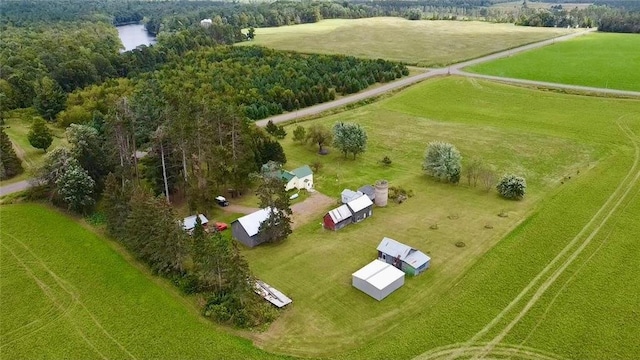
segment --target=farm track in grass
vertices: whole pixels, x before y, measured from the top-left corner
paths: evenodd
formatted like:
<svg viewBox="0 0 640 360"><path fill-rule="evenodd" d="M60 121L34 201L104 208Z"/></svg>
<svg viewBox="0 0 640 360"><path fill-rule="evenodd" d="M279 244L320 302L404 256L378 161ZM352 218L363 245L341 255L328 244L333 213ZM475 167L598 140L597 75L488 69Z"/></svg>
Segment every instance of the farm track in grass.
<svg viewBox="0 0 640 360"><path fill-rule="evenodd" d="M26 244L12 234L2 232L2 247L10 253L42 290L48 300L54 304L59 314L42 326L30 329L24 334L13 339L3 340L0 348L4 347L27 336L31 336L48 325L52 321L65 317L81 337L100 357L106 359L111 358L115 355L112 351L106 355L98 346L94 340L90 338L89 331L73 317L69 316L70 312L76 310L89 317L92 321L83 323L96 327L101 337L105 337L119 348L121 352L118 358L137 358L107 331L80 299L79 295L73 287L49 268L44 261L37 256ZM7 244L8 239L13 243L13 247Z"/></svg>
<svg viewBox="0 0 640 360"><path fill-rule="evenodd" d="M466 342L433 349L416 357L423 360L444 358L448 359L465 358L484 358L488 356L504 355L502 351L504 347L516 349L514 356L523 357L528 353L520 353L514 345L500 344L509 332L527 313L538 301L549 288L579 256L625 201L627 201L632 190L640 178L638 167L640 163L640 148L638 138L626 124L618 122L618 126L624 134L632 143L634 147L634 161L627 174L607 200L575 237L561 251L498 315ZM531 291L534 291L525 305L506 326L502 327L497 334L488 342L478 345L480 340L498 325ZM541 283L540 282L552 269L556 270ZM549 358L546 354L538 358ZM554 354L552 358L558 358ZM566 255L573 250L572 254Z"/></svg>

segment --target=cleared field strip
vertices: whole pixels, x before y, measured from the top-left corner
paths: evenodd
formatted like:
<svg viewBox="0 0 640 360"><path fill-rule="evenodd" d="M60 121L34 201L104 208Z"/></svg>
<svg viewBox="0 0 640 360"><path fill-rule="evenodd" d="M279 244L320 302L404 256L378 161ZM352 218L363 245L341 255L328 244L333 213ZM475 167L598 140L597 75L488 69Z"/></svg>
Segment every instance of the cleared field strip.
<svg viewBox="0 0 640 360"><path fill-rule="evenodd" d="M634 161L627 174L607 200L575 237L562 250L499 314L465 343L459 343L433 349L416 357L415 359L431 359L482 358L499 355L507 349L513 352L511 355L525 358L530 355L530 350L520 353L519 346L501 343L510 330L518 323L584 250L605 225L624 203L629 201L630 194L640 179L640 142L638 138L626 124L618 123L620 128L633 144L635 151ZM529 299L519 312L512 314L512 320L500 328L496 327L514 310L517 305L526 300ZM498 328L498 332L489 342L480 342L490 331ZM535 353L540 358L547 358L560 359L558 355Z"/></svg>

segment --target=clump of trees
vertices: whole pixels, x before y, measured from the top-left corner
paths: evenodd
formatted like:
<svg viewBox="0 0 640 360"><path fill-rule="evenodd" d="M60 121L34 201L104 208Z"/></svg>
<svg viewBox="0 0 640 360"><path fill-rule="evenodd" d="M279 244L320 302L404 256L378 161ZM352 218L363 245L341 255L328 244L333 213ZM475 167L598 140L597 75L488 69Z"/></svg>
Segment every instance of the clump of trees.
<svg viewBox="0 0 640 360"><path fill-rule="evenodd" d="M283 126L281 126L274 124L272 120L269 120L266 126L265 125L265 130L270 134L279 139L283 139L286 137L287 133Z"/></svg>
<svg viewBox="0 0 640 360"><path fill-rule="evenodd" d="M436 141L428 144L423 163L423 169L427 174L440 180L456 184L459 182L460 178L461 164L462 156L455 146L449 143Z"/></svg>
<svg viewBox="0 0 640 360"><path fill-rule="evenodd" d="M53 137L51 132L46 123L43 119L39 118L35 118L33 122L29 132L27 138L31 146L37 149L42 149L45 153L53 141Z"/></svg>
<svg viewBox="0 0 640 360"><path fill-rule="evenodd" d="M348 154L353 154L354 160L357 155L366 151L367 137L366 131L358 124L352 123L336 123L333 128L333 146L340 150L346 158Z"/></svg>
<svg viewBox="0 0 640 360"><path fill-rule="evenodd" d="M329 129L322 125L318 124L313 124L308 130L306 137L307 143L317 144L319 148L318 153L324 155L328 153L328 152L324 146L332 142L333 134Z"/></svg>
<svg viewBox="0 0 640 360"><path fill-rule="evenodd" d="M23 172L23 168L20 160L13 149L12 144L9 138L5 132L3 127L0 126L0 180L9 179L22 173Z"/></svg>
<svg viewBox="0 0 640 360"><path fill-rule="evenodd" d="M508 174L503 177L497 185L497 190L499 194L503 197L507 199L518 200L522 199L525 195L526 191L526 180L522 177L511 174Z"/></svg>

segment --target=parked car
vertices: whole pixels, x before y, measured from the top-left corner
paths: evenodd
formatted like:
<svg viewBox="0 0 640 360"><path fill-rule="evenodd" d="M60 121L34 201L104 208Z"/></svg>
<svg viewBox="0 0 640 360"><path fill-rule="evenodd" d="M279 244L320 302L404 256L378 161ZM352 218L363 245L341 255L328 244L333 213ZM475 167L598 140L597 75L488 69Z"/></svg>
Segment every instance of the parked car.
<svg viewBox="0 0 640 360"><path fill-rule="evenodd" d="M224 197L220 196L217 196L215 199L218 204L219 205L224 207L229 205L229 204L228 200Z"/></svg>
<svg viewBox="0 0 640 360"><path fill-rule="evenodd" d="M220 222L215 222L215 229L219 232L223 231L228 229L228 225L226 223Z"/></svg>

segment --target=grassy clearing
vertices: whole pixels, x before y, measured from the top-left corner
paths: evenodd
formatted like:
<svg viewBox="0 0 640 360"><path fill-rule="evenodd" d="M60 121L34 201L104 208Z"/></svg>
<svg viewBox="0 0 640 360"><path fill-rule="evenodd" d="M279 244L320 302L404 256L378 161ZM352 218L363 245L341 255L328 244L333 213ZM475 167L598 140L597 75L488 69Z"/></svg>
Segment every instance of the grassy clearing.
<svg viewBox="0 0 640 360"><path fill-rule="evenodd" d="M29 170L33 170L42 164L46 153L31 146L27 138L33 119L39 116L33 108L23 109L14 110L8 113L6 118L4 127L5 131L14 144L14 148L17 154L22 160L23 167L25 168L25 173L12 179L0 182L0 186L10 183L26 179L29 177ZM64 135L64 130L49 124L49 128L53 134L53 142L48 150L50 151L66 143Z"/></svg>
<svg viewBox="0 0 640 360"><path fill-rule="evenodd" d="M344 187L353 188L383 178L390 180L391 184L413 190L417 194L403 204L375 210L372 218L334 233L320 229L320 219L298 230L283 244L247 250L245 254L258 275L293 298L295 303L267 332L254 337L259 345L270 351L309 356L336 356L350 358L388 358L389 351L399 358L412 356L434 347L466 340L494 317L578 231L601 204L628 168L632 153L627 139L621 134L616 122L620 119L638 124L639 101L600 99L532 90L487 82L452 77L434 80L406 90L394 97L344 113L313 121L329 126L338 121L355 121L368 130L370 149L358 160L345 159L335 151L327 156L316 155L313 147L284 142L291 166L318 161L325 165L315 178L316 188L336 198ZM420 167L424 149L430 140L445 140L456 144L467 161L472 157L480 157L493 165L499 173L514 172L525 175L529 185L527 201L511 202L463 184L456 187L435 182L423 176ZM380 303L350 287L350 274L375 257L375 248L383 235L418 247L432 256L432 269L420 277L407 280L404 287ZM384 168L378 162L386 154L394 161L391 167ZM566 355L568 348L552 348L551 351ZM502 209L510 215L507 219L496 216ZM619 340L609 347L629 347ZM466 242L464 249L453 246L458 241ZM439 224L439 230L430 230L432 224Z"/></svg>
<svg viewBox="0 0 640 360"><path fill-rule="evenodd" d="M479 73L500 76L595 87L640 91L640 54L637 50L640 46L640 37L633 34L618 34L596 33L574 39L487 63L477 65L464 70Z"/></svg>
<svg viewBox="0 0 640 360"><path fill-rule="evenodd" d="M178 295L171 285L146 275L131 265L104 239L80 226L72 219L41 205L9 205L0 207L2 249L1 256L0 357L9 359L26 358L70 358L81 359L104 358L191 358L195 359L220 357L244 359L270 357L255 348L246 340L235 337L201 318L191 303Z"/></svg>
<svg viewBox="0 0 640 360"><path fill-rule="evenodd" d="M290 50L308 53L343 54L366 58L393 60L420 66L441 66L466 60L513 47L565 34L571 30L561 29L519 27L509 24L492 24L483 22L431 21L411 21L399 18L371 18L350 20L341 19L325 20L312 24L256 29L256 40L240 44L245 45L260 45L283 50Z"/></svg>

